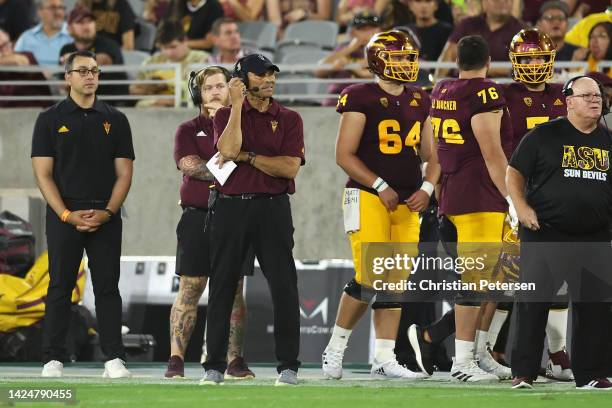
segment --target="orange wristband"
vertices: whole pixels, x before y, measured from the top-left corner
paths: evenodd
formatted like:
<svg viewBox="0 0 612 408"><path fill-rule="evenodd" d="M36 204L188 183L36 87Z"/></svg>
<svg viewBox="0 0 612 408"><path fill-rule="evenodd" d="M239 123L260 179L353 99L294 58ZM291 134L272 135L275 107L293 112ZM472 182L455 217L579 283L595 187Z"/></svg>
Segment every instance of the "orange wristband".
<svg viewBox="0 0 612 408"><path fill-rule="evenodd" d="M66 222L68 218L71 213L71 211L67 209L63 211L60 217L60 218L62 222Z"/></svg>

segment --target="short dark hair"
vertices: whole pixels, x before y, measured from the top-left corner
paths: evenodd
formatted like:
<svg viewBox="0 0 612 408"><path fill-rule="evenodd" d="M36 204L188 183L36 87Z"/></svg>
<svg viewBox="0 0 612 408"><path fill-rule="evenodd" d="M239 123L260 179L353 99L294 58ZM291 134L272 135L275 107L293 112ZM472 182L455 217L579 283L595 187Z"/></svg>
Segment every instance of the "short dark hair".
<svg viewBox="0 0 612 408"><path fill-rule="evenodd" d="M219 35L221 27L221 25L226 24L238 24L238 22L236 19L229 17L223 17L216 19L212 25L211 29L211 33L214 35Z"/></svg>
<svg viewBox="0 0 612 408"><path fill-rule="evenodd" d="M159 44L169 44L175 40L182 41L185 39L185 33L183 29L183 25L177 21L168 20L163 22L162 23L157 30L156 41Z"/></svg>
<svg viewBox="0 0 612 408"><path fill-rule="evenodd" d="M73 63L75 58L80 57L90 58L96 60L96 54L88 50L79 50L81 51L76 51L70 54L69 55L66 59L65 64L65 72L68 72L73 69Z"/></svg>
<svg viewBox="0 0 612 408"><path fill-rule="evenodd" d="M460 39L457 45L457 63L460 70L465 71L477 70L483 68L488 63L490 55L487 41L481 35L469 35Z"/></svg>

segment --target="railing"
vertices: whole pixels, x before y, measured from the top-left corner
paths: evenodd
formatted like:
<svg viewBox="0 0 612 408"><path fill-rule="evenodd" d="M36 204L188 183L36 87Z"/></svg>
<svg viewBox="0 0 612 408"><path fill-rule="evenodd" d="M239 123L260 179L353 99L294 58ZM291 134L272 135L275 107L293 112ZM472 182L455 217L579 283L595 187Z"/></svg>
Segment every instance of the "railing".
<svg viewBox="0 0 612 408"><path fill-rule="evenodd" d="M149 65L121 65L103 66L100 85L166 84L173 85L175 92L171 95L152 94L146 95L100 95L101 100L112 100L131 101L153 99L172 99L176 108L190 103L182 100L185 81L180 64L151 64ZM62 67L22 66L0 66L0 72L23 73L42 73L48 80L0 80L0 85L23 86L49 86L53 95L30 95L26 96L12 95L0 95L0 101L54 101L64 99L66 95L64 89L65 81L58 79L64 72ZM292 89L284 86L300 84L322 87L330 84L355 83L372 83L373 79L342 78L320 78L312 77L315 71L324 70L333 71L332 65L318 64L279 64L280 72L276 83L281 89ZM137 79L117 80L104 80L104 73L146 72L152 70L174 70L174 75L172 79L161 79L141 80ZM336 98L337 94L316 92L300 93L281 93L277 92L274 98L284 101L320 101L331 98ZM450 62L442 62L420 61L420 70L455 69L457 64ZM575 70L585 72L588 68L587 62L555 62L555 70ZM579 73L565 71L555 77L552 81L562 82ZM491 68L511 69L511 64L507 62L491 62ZM201 69L210 64L196 64L188 67L188 71ZM599 68L612 67L612 61L600 61ZM362 68L360 64L350 64L343 68L347 70ZM497 82L502 83L512 82L511 78L494 78ZM304 78L294 77L298 75L310 75ZM233 69L232 65L226 65L227 69Z"/></svg>

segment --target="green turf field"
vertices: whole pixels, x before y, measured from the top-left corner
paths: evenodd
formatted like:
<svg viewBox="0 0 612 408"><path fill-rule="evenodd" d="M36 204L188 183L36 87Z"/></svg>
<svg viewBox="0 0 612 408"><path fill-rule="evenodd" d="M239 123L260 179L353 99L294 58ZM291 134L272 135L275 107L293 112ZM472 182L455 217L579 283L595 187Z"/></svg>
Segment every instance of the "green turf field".
<svg viewBox="0 0 612 408"><path fill-rule="evenodd" d="M446 382L446 374L437 375L432 379L415 383L396 381L373 381L368 379L367 372L363 369L347 372L347 378L340 381L321 380L317 369L311 368L301 370L301 384L296 387L273 387L275 374L273 367L260 367L254 369L259 378L251 381L228 381L222 386L198 386L198 369L194 367L188 380L162 380L163 364L145 368L131 368L136 377L128 380L107 380L100 378L99 366L91 371L66 369L64 378L55 380L44 380L34 374L39 372L39 366L32 366L22 371L23 375L16 379L14 367L0 367L0 389L15 388L71 388L75 390L77 403L70 406L107 408L114 407L146 408L161 407L221 407L225 408L246 407L324 408L331 407L387 407L392 408L411 407L477 408L482 407L505 408L537 408L612 407L612 392L575 390L573 384L553 383L538 383L535 390L512 390L508 381L492 385L469 385ZM15 407L65 406L59 403L15 403Z"/></svg>

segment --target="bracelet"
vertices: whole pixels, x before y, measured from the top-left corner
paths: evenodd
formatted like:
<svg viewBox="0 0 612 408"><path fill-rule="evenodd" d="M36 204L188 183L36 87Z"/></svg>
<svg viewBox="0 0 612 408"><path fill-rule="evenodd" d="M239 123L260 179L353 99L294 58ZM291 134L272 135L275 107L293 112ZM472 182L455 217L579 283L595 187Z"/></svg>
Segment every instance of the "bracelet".
<svg viewBox="0 0 612 408"><path fill-rule="evenodd" d="M248 157L248 163L252 166L254 165L255 157L256 159L256 154L253 152L249 152L247 153Z"/></svg>
<svg viewBox="0 0 612 408"><path fill-rule="evenodd" d="M61 221L63 222L67 222L67 220L71 213L71 211L67 209L65 209L60 216Z"/></svg>
<svg viewBox="0 0 612 408"><path fill-rule="evenodd" d="M104 210L109 216L109 221L113 219L115 215L116 214L112 212L109 208L105 208Z"/></svg>
<svg viewBox="0 0 612 408"><path fill-rule="evenodd" d="M372 188L378 192L381 192L390 186L380 177L378 177L374 182L372 185Z"/></svg>
<svg viewBox="0 0 612 408"><path fill-rule="evenodd" d="M431 196L434 190L434 185L431 183L427 181L423 181L422 185L420 188L420 190L422 190L428 194L428 196Z"/></svg>

